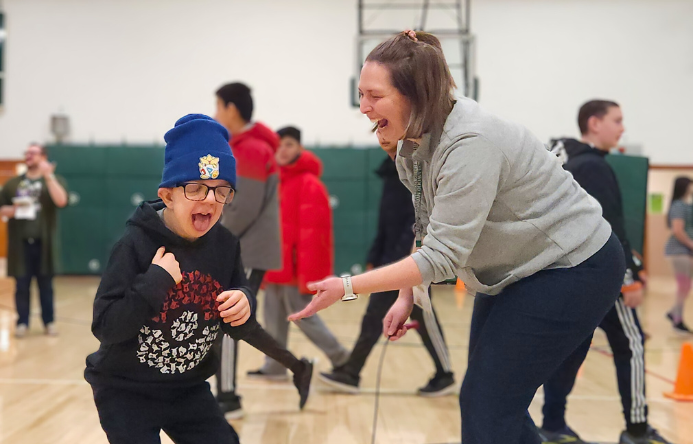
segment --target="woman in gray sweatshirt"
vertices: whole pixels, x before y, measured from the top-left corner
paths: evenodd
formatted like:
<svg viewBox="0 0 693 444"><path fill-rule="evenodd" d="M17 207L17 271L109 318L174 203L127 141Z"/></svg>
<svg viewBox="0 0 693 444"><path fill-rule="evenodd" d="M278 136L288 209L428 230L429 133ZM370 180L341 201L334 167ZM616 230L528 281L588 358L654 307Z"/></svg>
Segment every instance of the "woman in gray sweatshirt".
<svg viewBox="0 0 693 444"><path fill-rule="evenodd" d="M603 217L600 205L581 188L539 140L524 127L489 114L470 99L453 97L454 83L437 38L428 33L407 31L385 41L370 53L362 70L359 85L361 109L373 122L380 140L399 140L395 155L400 178L415 196L417 251L399 262L350 278L331 278L311 285L317 294L310 306L290 319L301 319L355 293L371 293L399 289L399 297L384 320L384 333L394 341L406 332L404 325L415 301L425 307L430 306L422 287L458 276L476 296L471 326L468 369L460 394L463 443L539 443L538 434L527 410L536 391L566 357L593 332L618 297L626 267L622 249Z"/></svg>

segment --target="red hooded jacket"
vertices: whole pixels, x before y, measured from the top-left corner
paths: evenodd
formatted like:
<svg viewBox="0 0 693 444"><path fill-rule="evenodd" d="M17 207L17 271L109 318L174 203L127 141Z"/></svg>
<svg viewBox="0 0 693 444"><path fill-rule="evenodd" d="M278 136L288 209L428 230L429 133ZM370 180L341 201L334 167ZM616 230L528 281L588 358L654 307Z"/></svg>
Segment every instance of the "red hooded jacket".
<svg viewBox="0 0 693 444"><path fill-rule="evenodd" d="M281 250L278 195L279 171L274 156L279 144L279 138L277 134L261 123L255 123L244 132L232 136L230 143L232 152L236 159L237 177L237 193L232 202L225 206L221 223L240 239L242 261L246 268L265 270L276 270L281 268Z"/></svg>
<svg viewBox="0 0 693 444"><path fill-rule="evenodd" d="M280 198L283 268L279 271L271 271L266 274L266 283L297 285L301 293L311 293L306 287L307 283L320 280L332 274L334 258L332 220L332 215L327 190L319 178L322 172L322 163L311 151L303 151L299 158L291 165L280 167Z"/></svg>

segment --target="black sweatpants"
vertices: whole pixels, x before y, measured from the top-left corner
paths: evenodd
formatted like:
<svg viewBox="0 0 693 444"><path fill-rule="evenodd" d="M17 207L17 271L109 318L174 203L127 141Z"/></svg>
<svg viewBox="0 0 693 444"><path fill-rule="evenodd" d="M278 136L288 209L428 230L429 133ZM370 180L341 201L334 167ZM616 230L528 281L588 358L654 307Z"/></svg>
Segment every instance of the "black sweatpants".
<svg viewBox="0 0 693 444"><path fill-rule="evenodd" d="M169 393L161 393L156 396L150 396L117 388L93 388L95 402L102 427L111 444L160 444L160 434L162 430L177 444L239 444L239 438L232 426L227 422L211 392L208 383L204 382L194 386Z"/></svg>
<svg viewBox="0 0 693 444"><path fill-rule="evenodd" d="M618 297L625 270L625 259L620 242L613 234L603 248L587 260L572 268L542 270L507 287L496 296L476 295L470 331L469 361L467 372L460 393L460 404L462 420L462 443L467 444L540 444L536 427L527 410L538 388L548 380L565 359L590 337Z"/></svg>
<svg viewBox="0 0 693 444"><path fill-rule="evenodd" d="M360 333L348 360L348 361L338 369L358 378L363 367L374 346L382 335L383 319L396 300L399 292L398 290L372 294L369 299L368 307L362 320ZM415 305L412 311L411 318L419 322L417 332L421 337L423 343L434 363L438 375L451 372L447 347L444 340L442 329L434 309L432 318L427 322L424 318L423 310ZM432 294L430 286L428 295ZM435 332L428 332L435 329Z"/></svg>
<svg viewBox="0 0 693 444"><path fill-rule="evenodd" d="M621 296L604 318L599 326L605 333L613 353L617 379L627 429L636 436L646 433L648 411L645 390L644 337L636 311L626 306ZM573 387L579 370L585 358L591 342L591 336L570 356L562 364L544 385L545 401L543 409L544 418L542 428L551 431L557 431L566 426L565 417L566 400Z"/></svg>
<svg viewBox="0 0 693 444"><path fill-rule="evenodd" d="M275 339L261 327L254 312L248 321L242 327L242 340L280 363L290 370L296 369L300 361L289 351L277 343ZM232 338L224 334L221 343L220 368L216 375L217 387L217 400L222 401L235 401L239 398L236 393L238 337ZM266 271L262 270L246 269L249 290L257 296Z"/></svg>

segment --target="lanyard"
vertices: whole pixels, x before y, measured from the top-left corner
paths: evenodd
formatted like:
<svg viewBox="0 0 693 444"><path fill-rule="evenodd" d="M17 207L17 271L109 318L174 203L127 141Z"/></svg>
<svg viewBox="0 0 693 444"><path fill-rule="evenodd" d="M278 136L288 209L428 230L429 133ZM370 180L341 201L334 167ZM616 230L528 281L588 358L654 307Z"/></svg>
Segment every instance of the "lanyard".
<svg viewBox="0 0 693 444"><path fill-rule="evenodd" d="M414 202L415 200L415 232L416 248L421 248L422 244L422 239L423 227L421 221L421 211L422 189L422 167L419 161L414 160L415 189Z"/></svg>
<svg viewBox="0 0 693 444"><path fill-rule="evenodd" d="M422 166L420 161L414 160L415 191L414 195L415 215L415 244L417 249L422 248L423 226L421 221L422 189ZM448 279L440 283L450 284L454 285L457 281L456 277Z"/></svg>

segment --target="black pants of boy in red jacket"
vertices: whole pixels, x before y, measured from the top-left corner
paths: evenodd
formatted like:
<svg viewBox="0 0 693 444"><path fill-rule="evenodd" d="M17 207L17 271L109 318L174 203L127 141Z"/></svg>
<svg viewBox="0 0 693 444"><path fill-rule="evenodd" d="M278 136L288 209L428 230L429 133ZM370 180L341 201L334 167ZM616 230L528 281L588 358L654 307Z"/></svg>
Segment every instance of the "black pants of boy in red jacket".
<svg viewBox="0 0 693 444"><path fill-rule="evenodd" d="M217 398L225 414L236 411L241 412L240 398L236 393L237 365L238 341L224 334L221 344L221 362L220 369L216 376L217 386ZM259 324L254 313L247 322L248 328L253 332L246 335L243 340L252 346L280 363L285 367L293 372L302 365L301 361L289 351L279 345ZM266 271L247 269L248 287L253 295L257 296Z"/></svg>

